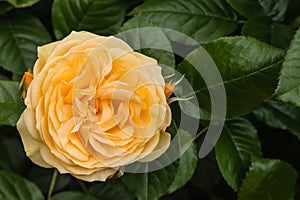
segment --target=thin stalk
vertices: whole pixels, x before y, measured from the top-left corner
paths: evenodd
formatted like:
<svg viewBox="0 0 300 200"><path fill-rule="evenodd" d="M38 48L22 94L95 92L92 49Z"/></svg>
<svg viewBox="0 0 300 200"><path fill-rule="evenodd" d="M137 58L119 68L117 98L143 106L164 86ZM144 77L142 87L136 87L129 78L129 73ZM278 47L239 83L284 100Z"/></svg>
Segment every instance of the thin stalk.
<svg viewBox="0 0 300 200"><path fill-rule="evenodd" d="M58 173L58 171L59 170L55 169L54 170L51 181L48 192L47 199L48 200L50 200L54 189Z"/></svg>
<svg viewBox="0 0 300 200"><path fill-rule="evenodd" d="M197 134L193 139L194 142L200 135L201 135L206 131L208 130L208 126L204 128L198 133Z"/></svg>

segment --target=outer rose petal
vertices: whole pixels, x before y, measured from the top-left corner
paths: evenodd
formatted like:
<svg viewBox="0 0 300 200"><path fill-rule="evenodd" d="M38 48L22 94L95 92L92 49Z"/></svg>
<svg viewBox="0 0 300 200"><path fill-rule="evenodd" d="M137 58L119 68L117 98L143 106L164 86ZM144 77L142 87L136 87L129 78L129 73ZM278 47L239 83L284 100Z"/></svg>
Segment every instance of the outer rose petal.
<svg viewBox="0 0 300 200"><path fill-rule="evenodd" d="M51 54L55 48L59 43L60 42L54 42L49 44L48 44L41 47L38 47L38 64L36 64L33 70L33 74L37 75L42 69L42 66L44 66L48 58Z"/></svg>
<svg viewBox="0 0 300 200"><path fill-rule="evenodd" d="M41 155L40 151L42 146L46 146L45 145L42 141L37 140L37 138L35 138L30 134L38 135L36 134L36 130L33 126L32 128L31 125L35 124L35 119L31 117L33 115L32 110L31 110L27 108L23 113L17 123L17 128L21 136L26 154L34 163L38 165L47 168L53 167L52 166L45 162Z"/></svg>
<svg viewBox="0 0 300 200"><path fill-rule="evenodd" d="M169 146L171 138L170 134L164 131L171 121L171 114L164 91L165 83L156 60L133 51L128 44L115 37L104 37L86 32L73 32L62 40L38 48L38 59L34 67L34 77L29 87L25 103L27 107L16 125L21 136L27 156L35 163L43 167L55 167L62 173L69 173L78 178L86 181L105 180L113 176L119 168L138 161L143 162L151 161L162 155Z"/></svg>
<svg viewBox="0 0 300 200"><path fill-rule="evenodd" d="M86 175L74 175L76 178L87 181L91 182L94 181L101 180L99 181L104 181L108 178L110 178L115 174L117 170L110 168L105 168L107 169L100 170L92 174L88 175L84 176Z"/></svg>
<svg viewBox="0 0 300 200"><path fill-rule="evenodd" d="M141 162L149 162L157 158L163 154L166 151L170 144L170 141L171 137L169 133L163 133L159 136L161 136L159 142L154 151L153 151L145 157L139 160Z"/></svg>

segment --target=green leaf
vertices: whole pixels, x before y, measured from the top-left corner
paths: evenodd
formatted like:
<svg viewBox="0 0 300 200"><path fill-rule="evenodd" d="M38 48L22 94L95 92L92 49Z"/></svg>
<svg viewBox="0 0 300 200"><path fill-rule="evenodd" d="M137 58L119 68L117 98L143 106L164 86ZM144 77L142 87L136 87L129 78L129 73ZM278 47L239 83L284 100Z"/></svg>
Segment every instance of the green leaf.
<svg viewBox="0 0 300 200"><path fill-rule="evenodd" d="M293 37L293 33L291 29L287 26L279 23L273 23L270 18L269 18L265 16L256 16L251 18L247 21L243 27L242 34L246 36L251 36L256 38L260 40L273 45L277 47L285 49L289 46L290 41Z"/></svg>
<svg viewBox="0 0 300 200"><path fill-rule="evenodd" d="M300 27L294 36L294 39L292 40L290 45L286 53L280 74L278 86L276 90L276 95L279 96L291 90L300 85Z"/></svg>
<svg viewBox="0 0 300 200"><path fill-rule="evenodd" d="M174 175L174 178L173 183L169 186L168 193L172 193L178 189L184 186L191 178L193 174L197 164L198 158L198 154L197 149L195 144L194 142L179 159L178 164L178 166L175 173L173 171Z"/></svg>
<svg viewBox="0 0 300 200"><path fill-rule="evenodd" d="M158 63L164 65L171 67L175 67L175 60L171 44L166 34L158 27L154 24L147 20L139 17L134 17L126 22L123 26L121 30L122 32L118 33L116 36L127 42L134 50L138 50L142 53L158 60Z"/></svg>
<svg viewBox="0 0 300 200"><path fill-rule="evenodd" d="M89 188L89 194L90 194L102 200L132 200L135 199L131 197L126 194L119 191L113 188L110 184L101 182L94 182Z"/></svg>
<svg viewBox="0 0 300 200"><path fill-rule="evenodd" d="M13 15L5 16L1 16L0 19L1 28L0 31L0 65L5 69L9 71L14 73L21 74L26 71L33 66L36 60L37 56L37 46L39 46L49 42L51 39L47 31L38 19L32 16L15 14Z"/></svg>
<svg viewBox="0 0 300 200"><path fill-rule="evenodd" d="M282 95L277 97L276 99L277 99L283 102L292 104L298 107L300 107L300 86L294 88L293 89L288 92L287 92Z"/></svg>
<svg viewBox="0 0 300 200"><path fill-rule="evenodd" d="M201 76L194 67L185 60L177 68L190 82L196 92L201 110L201 119L210 119L210 114L209 112L211 99L208 93L208 89L224 84L226 91L227 105L227 118L232 118L243 115L250 112L261 104L274 93L277 83L278 75L283 55L283 51L261 42L252 38L240 37L224 37L216 40L204 45L204 47L210 55L216 64L223 79L223 83L211 84L206 85ZM208 72L212 70L204 61L199 61L197 50L196 50L187 56L187 58L198 61L202 68ZM215 75L211 72L211 79L213 79Z"/></svg>
<svg viewBox="0 0 300 200"><path fill-rule="evenodd" d="M224 178L231 187L236 191L238 191L239 187L247 172L251 162L251 156L259 156L262 154L261 151L260 142L255 127L246 119L242 118L226 122L222 133L215 147L216 154L216 158L218 163L219 168Z"/></svg>
<svg viewBox="0 0 300 200"><path fill-rule="evenodd" d="M19 84L18 82L8 81L0 81L0 124L3 125L15 126L16 123L24 108L24 104L21 100L19 89Z"/></svg>
<svg viewBox="0 0 300 200"><path fill-rule="evenodd" d="M13 6L6 2L1 2L0 0L0 15L2 15L13 9Z"/></svg>
<svg viewBox="0 0 300 200"><path fill-rule="evenodd" d="M278 200L288 200L293 199L297 176L296 170L290 165L284 162L277 160L261 158L253 158L252 160L250 169L242 185L238 194L239 200L267 199Z"/></svg>
<svg viewBox="0 0 300 200"><path fill-rule="evenodd" d="M137 15L150 21L160 27L172 29L183 33L193 38L199 42L204 43L217 38L228 34L234 31L237 26L237 19L236 15L225 1L221 0L192 0L188 1L174 0L166 0L162 1L158 0L148 0L133 10L131 14Z"/></svg>
<svg viewBox="0 0 300 200"><path fill-rule="evenodd" d="M128 173L124 174L122 178L121 179L122 183L118 183L113 187L118 188L123 188L123 190L130 194L134 196L139 200L154 200L158 199L165 194L167 194L169 187L172 183L174 179L174 175L172 172L176 171L176 167L173 163L167 167L160 169L160 170L147 173L132 173L128 174Z"/></svg>
<svg viewBox="0 0 300 200"><path fill-rule="evenodd" d="M238 12L242 15L248 18L250 18L254 16L258 16L263 15L270 17L274 21L282 21L284 20L284 16L286 12L289 1L290 0L227 0L228 3Z"/></svg>
<svg viewBox="0 0 300 200"><path fill-rule="evenodd" d="M184 49L187 46L180 46L169 38L177 36L181 38L176 38L182 42L188 42L183 35L183 38L180 34L173 32L169 32L165 29L159 27L148 20L144 19L139 16L135 16L127 22L126 22L122 28L122 32L118 33L116 36L122 39L128 43L132 48L139 51L144 54L156 59L162 68L162 73L164 77L171 77L165 79L167 83L170 82L175 82L181 79L183 75L174 70L175 64L174 52L178 54L180 50ZM195 104L196 98L189 101L179 101L180 109L186 114L194 118L199 118L199 109L197 104ZM184 94L192 92L192 88L187 86L187 81L180 81L180 84L176 85L176 89L174 92L175 96L179 98L183 98Z"/></svg>
<svg viewBox="0 0 300 200"><path fill-rule="evenodd" d="M53 200L97 200L97 198L93 197L93 196L85 194L78 192L68 191L66 192L62 192L55 195L50 199Z"/></svg>
<svg viewBox="0 0 300 200"><path fill-rule="evenodd" d="M102 35L111 35L117 32L120 28L124 19L127 6L126 7L125 1L113 0L84 0L86 1L78 0L55 0L52 7L52 21L55 35L58 40L69 34L73 30L84 30L96 33Z"/></svg>
<svg viewBox="0 0 300 200"><path fill-rule="evenodd" d="M3 0L9 3L15 7L16 8L22 8L26 7L31 6L36 3L40 1L41 0Z"/></svg>
<svg viewBox="0 0 300 200"><path fill-rule="evenodd" d="M116 189L124 192L130 195L134 196L140 200L153 200L158 199L164 195L173 192L178 189L184 185L189 181L193 174L196 166L198 157L195 144L192 144L183 154L179 159L166 167L162 168L158 170L146 173L125 173L121 180L117 180L112 182L112 186ZM183 140L192 138L183 135ZM185 134L183 131L182 134Z"/></svg>
<svg viewBox="0 0 300 200"><path fill-rule="evenodd" d="M23 200L29 200L27 199L34 200L43 200L44 198L41 192L37 186L25 179L13 173L1 170L0 173L0 186L1 184L0 191L0 199L5 199L10 200L14 199Z"/></svg>
<svg viewBox="0 0 300 200"><path fill-rule="evenodd" d="M288 130L292 133L300 140L300 128L299 124L300 114L300 108L295 107L295 106L274 101L269 101L263 105L259 108L254 111L253 113L255 114L256 118L263 122L269 126L278 129Z"/></svg>
<svg viewBox="0 0 300 200"><path fill-rule="evenodd" d="M22 144L19 139L13 138L4 138L6 139L0 141L0 156L1 160L0 164L0 168L9 171L17 172L20 173L24 171L24 166L26 165L27 161L26 157Z"/></svg>

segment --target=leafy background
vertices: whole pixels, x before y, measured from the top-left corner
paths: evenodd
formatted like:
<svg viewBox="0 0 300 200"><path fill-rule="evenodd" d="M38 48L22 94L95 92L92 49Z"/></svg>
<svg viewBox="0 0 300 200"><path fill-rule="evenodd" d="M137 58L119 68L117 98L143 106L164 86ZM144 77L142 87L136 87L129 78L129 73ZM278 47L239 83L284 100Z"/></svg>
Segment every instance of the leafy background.
<svg viewBox="0 0 300 200"><path fill-rule="evenodd" d="M0 179L0 199L50 199L50 193L53 200L70 199L92 200L97 199L126 199L166 199L238 199L242 200L265 199L283 200L300 199L300 183L298 175L300 168L299 154L300 150L300 53L300 0L163 0L14 0L0 0L0 7ZM221 136L212 152L203 159L198 159L198 151L203 139L207 121L201 120L199 131L199 137L180 159L163 169L145 174L125 174L122 178L101 182L88 183L78 180L67 174L59 174L52 194L48 190L53 174L53 169L44 169L34 165L25 155L15 124L24 107L18 87L23 73L33 66L36 59L37 46L61 39L74 30L85 30L102 35L112 35L125 30L148 26L168 28L181 32L191 37L201 44L214 60L223 78L227 96L227 119ZM210 101L206 85L201 77L183 57L151 49L143 49L142 52L157 59L159 63L174 67L180 72L185 74L196 92L199 102L201 112L209 113ZM169 132L175 133L179 106L173 102L172 109L174 120ZM155 42L161 39L163 32L151 34L149 40ZM193 46L187 56L192 58L197 50ZM199 113L185 112L193 118ZM143 35L137 35L137 39L141 39ZM175 42L177 38L169 38Z"/></svg>

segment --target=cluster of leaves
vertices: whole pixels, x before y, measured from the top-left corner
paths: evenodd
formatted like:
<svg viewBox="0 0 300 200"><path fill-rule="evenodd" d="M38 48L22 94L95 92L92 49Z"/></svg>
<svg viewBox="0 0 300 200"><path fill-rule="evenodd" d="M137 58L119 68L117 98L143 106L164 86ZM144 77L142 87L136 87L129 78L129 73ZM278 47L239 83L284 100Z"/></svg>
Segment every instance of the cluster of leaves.
<svg viewBox="0 0 300 200"><path fill-rule="evenodd" d="M134 28L153 27L169 28L183 33L192 38L204 47L216 64L222 76L226 90L227 110L225 126L213 152L204 159L197 159L197 148L201 143L201 137L186 151L180 159L163 169L145 174L125 174L122 178L102 183L84 183L68 175L59 175L54 190L53 200L68 199L157 199L161 198L168 199L232 199L237 198L241 200L264 199L290 200L300 192L297 174L300 170L300 164L296 153L299 149L300 139L300 33L300 2L295 0L168 0L13 0L2 0L0 4L0 122L1 129L0 142L0 199L45 199L52 176L52 170L37 167L26 158L17 132L14 126L24 108L18 88L22 74L34 65L38 46L63 38L73 30L85 30L102 35L111 35ZM187 60L197 55L196 47L187 55L186 60L171 53L160 50L142 49L143 53L156 58L160 64L168 65L183 73L197 94L202 119L209 120L210 98L208 90L215 85L207 85ZM147 34L147 42L158 43L167 36L165 31ZM137 36L128 42L132 45L145 39L142 32L137 32ZM184 113L194 118L200 114L191 109ZM179 107L175 105L172 111L176 122L176 111ZM175 37L167 40L177 41ZM205 127L205 120L200 127Z"/></svg>

